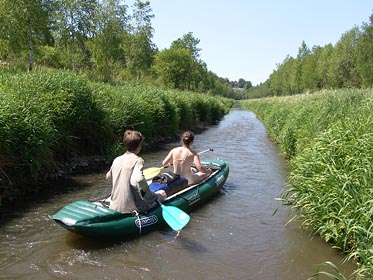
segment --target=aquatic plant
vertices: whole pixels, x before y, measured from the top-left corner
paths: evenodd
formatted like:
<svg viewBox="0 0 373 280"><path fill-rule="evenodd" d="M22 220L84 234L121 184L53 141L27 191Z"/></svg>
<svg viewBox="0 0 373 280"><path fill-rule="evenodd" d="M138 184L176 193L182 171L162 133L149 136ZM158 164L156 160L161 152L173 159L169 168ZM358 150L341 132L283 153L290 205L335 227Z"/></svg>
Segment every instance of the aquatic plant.
<svg viewBox="0 0 373 280"><path fill-rule="evenodd" d="M317 94L280 98L270 98L243 103L246 107L252 109L264 122L269 134L281 147L286 156L290 159L291 170L288 177L288 188L284 190L280 199L286 205L291 206L296 219L301 221L302 225L345 253L347 259L353 259L361 264L355 274L362 279L370 279L373 275L373 239L372 222L373 206L371 182L373 182L373 90L349 90L325 91Z"/></svg>
<svg viewBox="0 0 373 280"><path fill-rule="evenodd" d="M97 155L113 157L115 153L124 152L120 145L124 129L137 129L145 135L145 144L153 143L159 137L175 136L179 129L189 129L202 123L211 123L218 120L229 111L233 101L221 97L166 89L138 84L109 85L109 84L93 82L82 76L67 71L45 71L26 73L0 70L0 204L3 197L9 196L11 192L19 191L21 185L26 191L31 188L25 185L36 184L48 178L69 163L74 156Z"/></svg>

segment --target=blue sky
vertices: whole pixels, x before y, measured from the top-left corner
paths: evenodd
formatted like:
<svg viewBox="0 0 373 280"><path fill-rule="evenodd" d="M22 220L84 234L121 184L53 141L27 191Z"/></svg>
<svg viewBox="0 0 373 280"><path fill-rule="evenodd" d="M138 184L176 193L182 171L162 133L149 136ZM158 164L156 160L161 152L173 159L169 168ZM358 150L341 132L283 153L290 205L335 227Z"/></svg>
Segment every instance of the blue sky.
<svg viewBox="0 0 373 280"><path fill-rule="evenodd" d="M323 46L329 43L336 44L343 34L356 26L361 27L363 22L368 23L373 11L373 0L314 0L310 1L294 0L259 0L255 1L247 0L149 0L155 17L152 21L152 25L155 30L153 41L160 50L170 47L171 43L191 31L194 36L200 40L201 58L207 65L208 69L220 77L227 78L232 81L242 78L256 85L267 80L278 63L282 63L287 55L295 57L302 42L304 40L309 48L315 45Z"/></svg>

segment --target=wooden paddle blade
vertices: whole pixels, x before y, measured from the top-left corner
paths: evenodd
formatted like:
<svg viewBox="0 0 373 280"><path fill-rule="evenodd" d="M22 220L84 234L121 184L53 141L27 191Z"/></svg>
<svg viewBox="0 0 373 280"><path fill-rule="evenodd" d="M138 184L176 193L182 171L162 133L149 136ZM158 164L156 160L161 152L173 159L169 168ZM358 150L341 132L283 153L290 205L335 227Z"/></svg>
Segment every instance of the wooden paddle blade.
<svg viewBox="0 0 373 280"><path fill-rule="evenodd" d="M143 171L144 176L146 180L149 180L153 178L161 172L164 168L165 167L156 168L158 167L151 167L149 168L148 168L144 170Z"/></svg>
<svg viewBox="0 0 373 280"><path fill-rule="evenodd" d="M172 206L166 206L162 204L161 203L162 211L162 215L164 219L167 223L173 230L178 231L182 229L183 227L187 225L190 220L190 216L179 208Z"/></svg>

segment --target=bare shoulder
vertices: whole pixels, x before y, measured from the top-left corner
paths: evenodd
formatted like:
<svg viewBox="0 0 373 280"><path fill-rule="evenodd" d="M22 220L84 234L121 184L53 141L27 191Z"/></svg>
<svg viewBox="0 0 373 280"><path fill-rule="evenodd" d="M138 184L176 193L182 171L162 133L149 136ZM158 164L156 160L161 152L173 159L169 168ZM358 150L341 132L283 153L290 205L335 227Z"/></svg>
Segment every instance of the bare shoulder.
<svg viewBox="0 0 373 280"><path fill-rule="evenodd" d="M194 149L190 149L190 151L193 155L194 156L199 156L198 151L197 153Z"/></svg>

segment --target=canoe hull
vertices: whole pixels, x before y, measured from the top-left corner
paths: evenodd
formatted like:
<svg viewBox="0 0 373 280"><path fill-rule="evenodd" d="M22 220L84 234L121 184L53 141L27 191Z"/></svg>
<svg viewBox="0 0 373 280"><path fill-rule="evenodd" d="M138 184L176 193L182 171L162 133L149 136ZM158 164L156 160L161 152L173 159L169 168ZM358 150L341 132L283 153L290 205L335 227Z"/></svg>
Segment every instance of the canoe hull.
<svg viewBox="0 0 373 280"><path fill-rule="evenodd" d="M147 214L141 214L137 216L133 214L123 214L103 206L98 203L83 200L79 200L67 205L50 217L58 224L70 231L86 236L94 238L113 239L125 239L134 237L156 229L165 224L162 214L161 206L150 209ZM220 192L221 188L227 179L229 172L229 166L224 160L212 160L202 164L207 164L217 169L213 175L198 185L190 187L176 194L169 197L163 204L167 206L174 206L186 212L190 212L195 206L204 204L211 198Z"/></svg>

